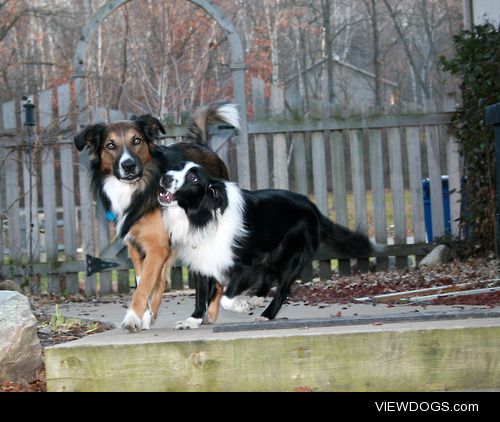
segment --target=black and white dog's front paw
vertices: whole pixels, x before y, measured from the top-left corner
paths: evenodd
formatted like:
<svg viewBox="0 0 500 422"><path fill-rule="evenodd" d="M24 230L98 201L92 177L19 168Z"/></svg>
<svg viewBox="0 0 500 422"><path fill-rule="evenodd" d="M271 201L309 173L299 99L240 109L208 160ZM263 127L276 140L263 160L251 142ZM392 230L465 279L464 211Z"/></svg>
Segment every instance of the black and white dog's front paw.
<svg viewBox="0 0 500 422"><path fill-rule="evenodd" d="M233 298L228 298L227 296L223 296L220 303L223 309L234 312L241 313L245 313L250 311L252 307L245 296L237 296Z"/></svg>
<svg viewBox="0 0 500 422"><path fill-rule="evenodd" d="M196 329L200 327L202 323L202 318L198 318L190 317L183 321L178 321L175 326L175 330L179 330Z"/></svg>

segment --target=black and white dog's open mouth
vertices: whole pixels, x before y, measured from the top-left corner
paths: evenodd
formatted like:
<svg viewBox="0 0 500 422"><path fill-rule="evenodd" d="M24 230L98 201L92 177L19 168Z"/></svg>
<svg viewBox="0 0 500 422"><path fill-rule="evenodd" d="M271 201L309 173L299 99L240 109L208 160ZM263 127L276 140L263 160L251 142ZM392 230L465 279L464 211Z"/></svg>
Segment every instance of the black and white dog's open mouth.
<svg viewBox="0 0 500 422"><path fill-rule="evenodd" d="M160 189L158 197L158 202L159 202L161 206L167 206L171 204L174 200L174 195L170 192L167 191L161 187L160 188Z"/></svg>

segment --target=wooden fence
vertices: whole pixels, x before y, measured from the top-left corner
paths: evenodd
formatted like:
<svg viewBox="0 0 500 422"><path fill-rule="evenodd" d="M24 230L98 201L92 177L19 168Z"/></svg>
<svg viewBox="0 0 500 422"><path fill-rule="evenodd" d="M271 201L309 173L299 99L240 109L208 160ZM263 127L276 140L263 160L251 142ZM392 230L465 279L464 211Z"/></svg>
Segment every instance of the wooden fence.
<svg viewBox="0 0 500 422"><path fill-rule="evenodd" d="M460 210L460 166L457 145L447 129L451 119L450 113L286 120L282 91L273 88L268 114L266 110L263 84L255 82L253 94L254 119L248 125L252 188L285 188L309 195L323 212L341 224L366 232L379 243L390 245L385 253L369 260L358 260L357 267L364 272L371 266L384 270L392 259L399 268L409 265L408 256L420 257L430 249L426 235L425 209L432 215L432 227L434 238L446 233L441 175L448 175L451 234L457 235ZM36 133L30 136L23 124L20 102L12 102L1 105L0 148L0 268L3 276L21 280L36 274L40 283L32 283L32 290L46 290L52 293L75 293L82 289L90 296L128 290L132 277L126 265L86 277L85 255L99 256L104 254L114 235L113 225L105 219L103 207L91 196L87 171L88 157L75 151L72 140L80 117L74 106L78 88L68 84L33 97L38 117ZM319 266L308 268L303 277L309 278L318 272L322 278L329 278L332 268L349 273L353 263L337 257L324 247L318 252ZM232 178L236 179L238 158L235 145L231 142L212 145L229 165ZM90 121L115 120L127 117L120 111L93 109ZM178 139L184 129L169 126L165 144ZM424 204L423 182L426 177L430 179L430 204ZM183 287L182 271L177 269L173 287Z"/></svg>

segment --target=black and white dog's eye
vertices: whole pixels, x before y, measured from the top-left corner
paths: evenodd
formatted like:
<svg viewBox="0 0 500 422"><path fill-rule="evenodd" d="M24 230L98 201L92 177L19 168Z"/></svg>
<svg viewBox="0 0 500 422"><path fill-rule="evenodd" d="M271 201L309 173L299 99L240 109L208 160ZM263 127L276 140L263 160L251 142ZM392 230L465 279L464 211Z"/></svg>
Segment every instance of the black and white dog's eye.
<svg viewBox="0 0 500 422"><path fill-rule="evenodd" d="M189 180L192 182L196 182L198 181L198 177L195 174L191 173L188 176Z"/></svg>

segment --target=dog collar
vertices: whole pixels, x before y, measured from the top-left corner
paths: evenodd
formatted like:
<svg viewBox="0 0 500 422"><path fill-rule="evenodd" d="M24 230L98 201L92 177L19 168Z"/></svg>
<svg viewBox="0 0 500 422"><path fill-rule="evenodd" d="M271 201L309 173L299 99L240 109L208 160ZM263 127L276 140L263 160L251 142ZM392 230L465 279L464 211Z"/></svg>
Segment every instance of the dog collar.
<svg viewBox="0 0 500 422"><path fill-rule="evenodd" d="M106 219L111 222L115 222L118 218L116 214L109 210L105 212L105 215Z"/></svg>

